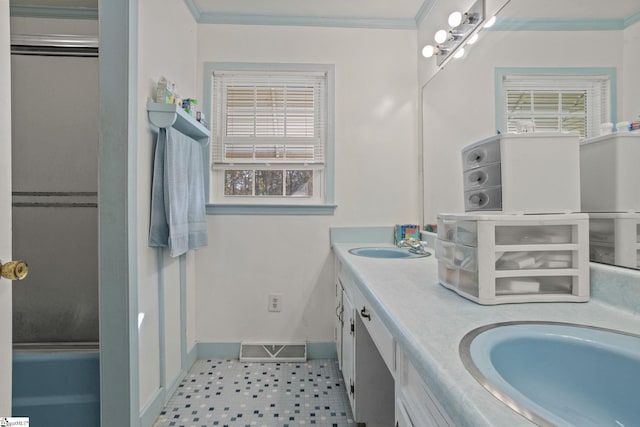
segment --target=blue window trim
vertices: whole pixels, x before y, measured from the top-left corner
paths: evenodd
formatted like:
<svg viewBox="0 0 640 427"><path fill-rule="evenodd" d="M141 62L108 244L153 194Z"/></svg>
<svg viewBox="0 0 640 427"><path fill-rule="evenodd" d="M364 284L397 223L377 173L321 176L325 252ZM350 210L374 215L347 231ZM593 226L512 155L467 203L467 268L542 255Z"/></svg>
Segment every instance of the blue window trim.
<svg viewBox="0 0 640 427"><path fill-rule="evenodd" d="M204 104L203 108L206 116L212 121L211 107L212 87L211 76L214 70L237 71L292 71L327 72L327 137L325 157L325 199L323 204L306 205L302 204L249 204L225 203L207 204L206 212L210 215L332 215L337 207L334 203L335 157L335 66L331 64L264 63L226 62L205 62L203 75L204 83ZM211 168L210 161L211 157L210 153L211 143L206 149L206 163L205 190L208 198Z"/></svg>
<svg viewBox="0 0 640 427"><path fill-rule="evenodd" d="M495 111L496 129L500 132L504 132L504 127L503 88L503 78L507 75L514 75L533 76L537 75L558 76L574 75L579 76L597 76L608 75L610 80L611 122L617 122L617 76L615 67L579 67L557 68L551 67L547 68L515 67L497 67L495 70Z"/></svg>

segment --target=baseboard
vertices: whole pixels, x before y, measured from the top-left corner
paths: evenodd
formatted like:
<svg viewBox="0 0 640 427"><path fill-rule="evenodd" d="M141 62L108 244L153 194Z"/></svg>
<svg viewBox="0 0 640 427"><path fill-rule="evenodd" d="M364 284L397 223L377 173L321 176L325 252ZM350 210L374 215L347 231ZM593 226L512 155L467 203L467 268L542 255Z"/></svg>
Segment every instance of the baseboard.
<svg viewBox="0 0 640 427"><path fill-rule="evenodd" d="M140 415L140 427L151 427L155 422L159 416L165 405L167 398L172 395L167 395L165 388L159 388L154 395L150 402L141 410Z"/></svg>

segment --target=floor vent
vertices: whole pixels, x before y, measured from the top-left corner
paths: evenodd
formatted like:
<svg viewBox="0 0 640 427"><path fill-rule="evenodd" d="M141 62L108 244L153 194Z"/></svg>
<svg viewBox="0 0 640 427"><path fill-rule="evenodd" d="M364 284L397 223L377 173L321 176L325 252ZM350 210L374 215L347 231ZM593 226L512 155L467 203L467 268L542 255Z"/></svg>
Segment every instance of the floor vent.
<svg viewBox="0 0 640 427"><path fill-rule="evenodd" d="M240 354L240 360L250 362L303 362L307 360L307 348L306 343L268 344L256 343L241 343Z"/></svg>

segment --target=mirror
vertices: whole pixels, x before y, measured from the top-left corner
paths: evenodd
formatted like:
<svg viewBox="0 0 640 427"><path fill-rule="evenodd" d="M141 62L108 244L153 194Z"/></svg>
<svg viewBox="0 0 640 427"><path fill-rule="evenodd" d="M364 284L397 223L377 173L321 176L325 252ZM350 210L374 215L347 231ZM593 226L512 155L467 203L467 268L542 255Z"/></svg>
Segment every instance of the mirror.
<svg viewBox="0 0 640 427"><path fill-rule="evenodd" d="M435 224L439 212L464 212L461 149L473 143L496 134L502 125L502 95L496 67L523 73L599 75L606 74L612 77L610 122L634 121L640 113L640 87L634 79L640 74L640 59L637 54L640 43L640 6L636 0L619 0L613 6L597 0L542 0L534 2L523 0L502 1L498 6L487 0L487 9L500 10L496 27L480 32L478 42L468 48L460 60L452 61L443 69L438 70L425 58L419 59L423 85L421 94L424 180L424 224ZM592 260L638 269L640 249L640 213L630 212L634 206L601 207L591 218L595 227L593 239L601 238L601 244L592 244L590 253ZM621 199L640 200L637 167L617 164L613 154L597 153L582 169L582 186L603 196L589 196L601 201L617 190ZM640 151L625 143L623 161L640 159ZM419 31L420 49L433 32L427 21ZM602 186L605 173L612 175L610 189ZM640 146L640 132L633 135ZM594 210L584 205L585 196L583 191L583 210ZM613 216L602 211L619 211ZM613 134L609 138L616 141L618 135ZM606 143L622 145L621 141Z"/></svg>

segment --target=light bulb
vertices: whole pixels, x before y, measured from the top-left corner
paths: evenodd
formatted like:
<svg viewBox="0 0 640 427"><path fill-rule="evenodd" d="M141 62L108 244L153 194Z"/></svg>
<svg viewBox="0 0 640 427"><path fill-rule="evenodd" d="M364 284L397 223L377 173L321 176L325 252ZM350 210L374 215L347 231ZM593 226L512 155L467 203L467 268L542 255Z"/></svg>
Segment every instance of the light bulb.
<svg viewBox="0 0 640 427"><path fill-rule="evenodd" d="M467 42L467 44L471 45L475 43L478 39L479 37L477 33L476 33L472 35Z"/></svg>
<svg viewBox="0 0 640 427"><path fill-rule="evenodd" d="M453 57L457 59L461 58L464 54L465 52L464 48L460 47L456 52Z"/></svg>
<svg viewBox="0 0 640 427"><path fill-rule="evenodd" d="M496 20L496 16L492 16L484 25L484 28L489 28L493 26L495 24Z"/></svg>
<svg viewBox="0 0 640 427"><path fill-rule="evenodd" d="M422 54L425 58L429 58L433 56L435 54L435 50L434 46L430 45L426 45L422 50Z"/></svg>
<svg viewBox="0 0 640 427"><path fill-rule="evenodd" d="M440 30L436 32L434 38L435 42L439 44L445 42L448 34L446 30Z"/></svg>
<svg viewBox="0 0 640 427"><path fill-rule="evenodd" d="M458 11L455 11L450 14L448 18L448 22L449 26L454 27L456 27L461 24L462 20L462 13Z"/></svg>

